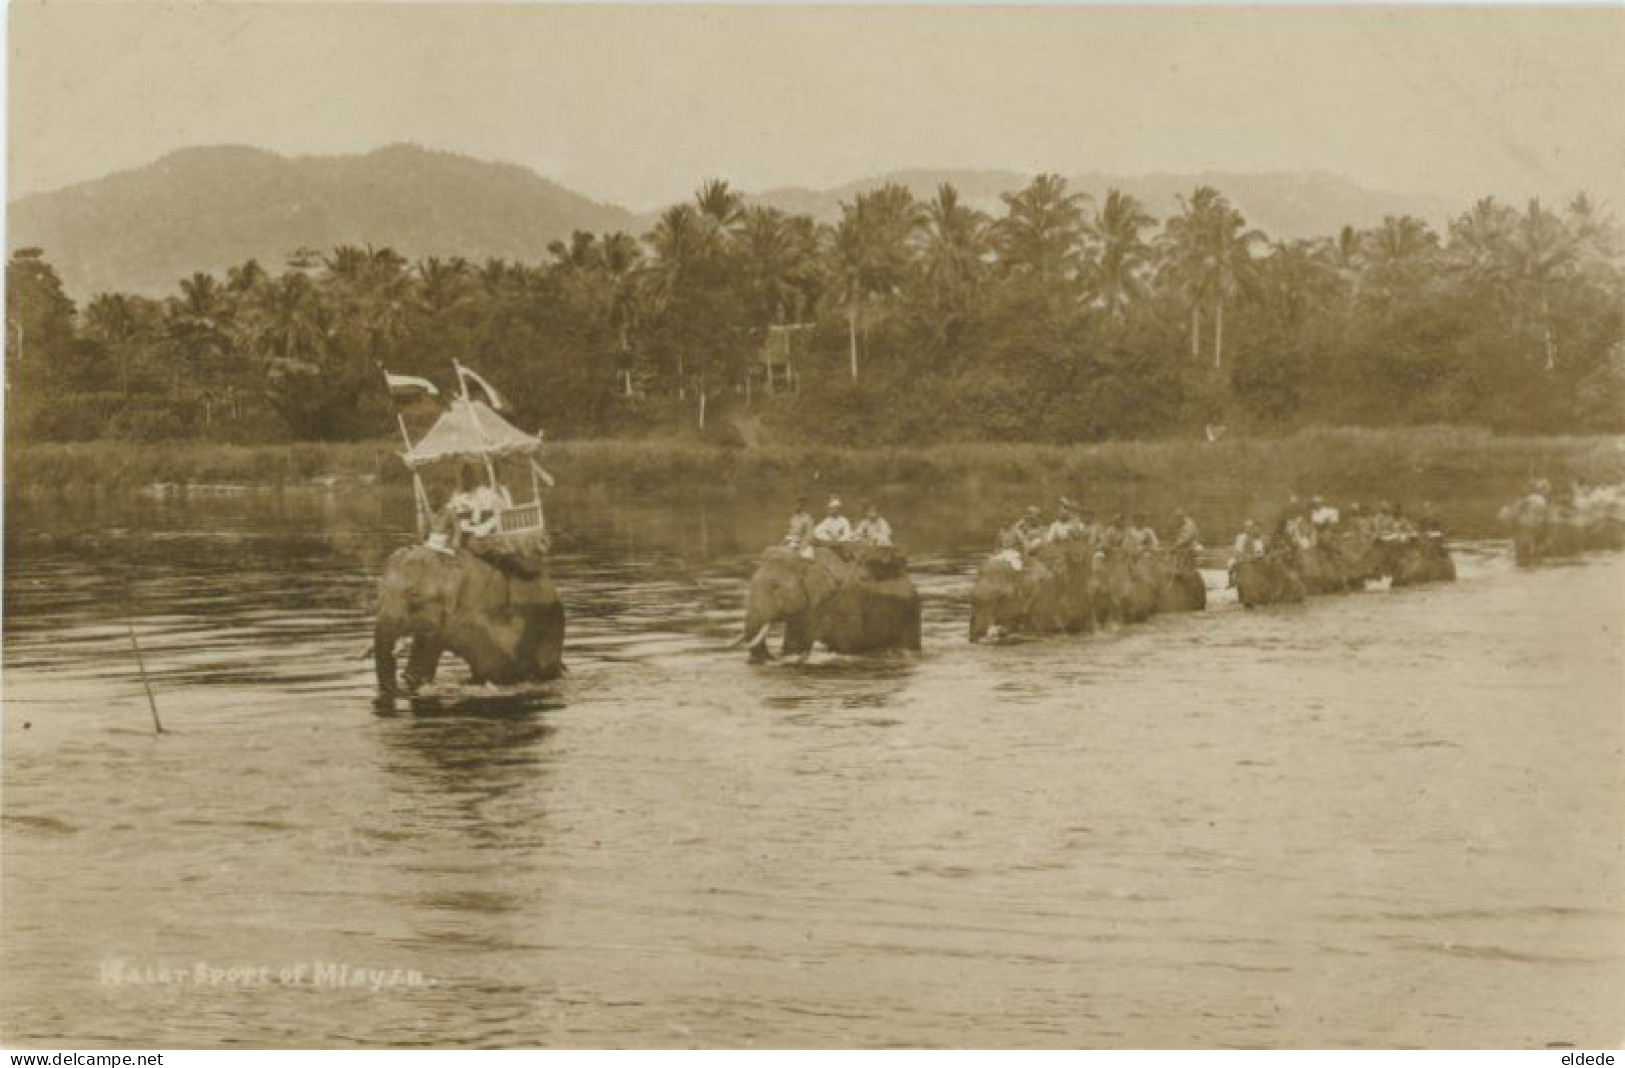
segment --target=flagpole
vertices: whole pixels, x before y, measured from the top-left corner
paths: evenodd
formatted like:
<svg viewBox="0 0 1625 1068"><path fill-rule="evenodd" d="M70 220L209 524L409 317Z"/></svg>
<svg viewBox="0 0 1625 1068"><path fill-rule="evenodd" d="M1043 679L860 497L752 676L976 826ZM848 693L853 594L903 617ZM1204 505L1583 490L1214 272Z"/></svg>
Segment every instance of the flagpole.
<svg viewBox="0 0 1625 1068"><path fill-rule="evenodd" d="M458 360L453 360L459 383L462 397L467 405L471 420L482 441L486 446L483 456L488 478L488 485L493 490L497 489L497 478L489 449L490 441L480 421L468 392L465 370Z"/></svg>

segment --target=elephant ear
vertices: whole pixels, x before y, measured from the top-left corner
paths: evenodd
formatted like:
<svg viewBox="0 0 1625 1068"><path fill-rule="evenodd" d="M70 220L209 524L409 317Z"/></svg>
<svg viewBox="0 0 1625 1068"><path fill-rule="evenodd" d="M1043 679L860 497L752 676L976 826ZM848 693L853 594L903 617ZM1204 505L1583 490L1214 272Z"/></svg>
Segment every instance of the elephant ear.
<svg viewBox="0 0 1625 1068"><path fill-rule="evenodd" d="M802 583L808 599L808 606L812 607L822 604L834 593L839 584L836 576L830 567L821 560L807 561L802 578Z"/></svg>

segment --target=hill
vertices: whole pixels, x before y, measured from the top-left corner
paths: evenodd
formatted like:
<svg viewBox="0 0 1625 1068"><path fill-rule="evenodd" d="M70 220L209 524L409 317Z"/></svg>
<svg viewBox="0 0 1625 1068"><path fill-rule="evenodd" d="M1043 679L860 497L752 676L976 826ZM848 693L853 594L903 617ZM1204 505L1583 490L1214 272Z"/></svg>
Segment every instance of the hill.
<svg viewBox="0 0 1625 1068"><path fill-rule="evenodd" d="M155 295L173 292L178 280L198 270L218 272L253 256L275 270L295 248L328 249L341 243L390 245L410 257L459 255L476 260L491 256L534 261L545 257L546 244L577 229L610 230L633 226L629 212L589 200L523 167L397 144L358 156L289 158L254 148L223 146L177 150L144 167L19 200L11 205L8 247L42 246L72 295L80 299L107 289Z"/></svg>

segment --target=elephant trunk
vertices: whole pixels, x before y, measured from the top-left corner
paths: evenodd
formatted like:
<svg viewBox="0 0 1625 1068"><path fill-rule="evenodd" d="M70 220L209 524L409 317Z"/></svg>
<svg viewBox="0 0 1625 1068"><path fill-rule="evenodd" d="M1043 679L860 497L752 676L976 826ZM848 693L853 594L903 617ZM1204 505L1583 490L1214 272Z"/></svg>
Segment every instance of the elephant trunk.
<svg viewBox="0 0 1625 1068"><path fill-rule="evenodd" d="M380 622L375 631L372 651L378 688L381 695L390 696L397 691L398 679L395 646L399 636L394 629Z"/></svg>

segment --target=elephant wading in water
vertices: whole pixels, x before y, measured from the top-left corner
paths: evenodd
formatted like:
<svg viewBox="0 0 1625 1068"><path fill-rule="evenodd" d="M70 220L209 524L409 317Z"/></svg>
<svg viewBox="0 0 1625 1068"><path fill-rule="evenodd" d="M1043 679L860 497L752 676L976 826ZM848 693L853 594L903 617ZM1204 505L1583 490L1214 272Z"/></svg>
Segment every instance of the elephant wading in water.
<svg viewBox="0 0 1625 1068"><path fill-rule="evenodd" d="M1022 557L1010 552L995 553L981 565L973 591L969 638L974 643L988 637L1020 633L1077 632L1094 628L1096 596L1093 549L1083 541L1049 544Z"/></svg>
<svg viewBox="0 0 1625 1068"><path fill-rule="evenodd" d="M1391 586L1396 588L1436 582L1452 582L1457 578L1455 565L1441 534L1428 534L1411 537L1383 539L1380 543L1384 557L1384 570L1391 578Z"/></svg>
<svg viewBox="0 0 1625 1068"><path fill-rule="evenodd" d="M1544 560L1577 556L1588 551L1625 549L1625 486L1603 486L1580 492L1572 504L1549 502L1540 494L1533 494L1501 509L1499 515L1501 522L1512 527L1515 560L1521 566L1532 566Z"/></svg>
<svg viewBox="0 0 1625 1068"><path fill-rule="evenodd" d="M1249 555L1237 561L1231 568L1231 581L1241 603L1249 608L1273 604L1304 602L1308 591L1291 554L1277 549L1261 555Z"/></svg>
<svg viewBox="0 0 1625 1068"><path fill-rule="evenodd" d="M783 655L806 655L818 644L836 653L851 654L897 649L919 651L921 644L921 611L919 595L908 575L906 557L894 548L852 545L837 549L817 547L810 558L787 546L766 549L748 587L744 638L753 660L769 660L768 632L776 623L784 623Z"/></svg>
<svg viewBox="0 0 1625 1068"><path fill-rule="evenodd" d="M1159 612L1196 611L1206 606L1206 588L1191 556L1160 551L1136 552L1113 549L1098 560L1091 545L1084 540L1048 544L1028 554L1019 568L1009 553L998 553L982 564L972 596L970 639L974 643L992 634L1079 632L1114 623L1140 622Z"/></svg>
<svg viewBox="0 0 1625 1068"><path fill-rule="evenodd" d="M463 548L450 555L421 545L400 549L389 558L381 583L373 647L379 692L391 696L401 685L409 692L433 681L442 653L450 652L467 662L474 683L510 684L545 681L561 675L565 614L541 552L484 556ZM395 645L404 637L412 639L407 668L397 680Z"/></svg>

